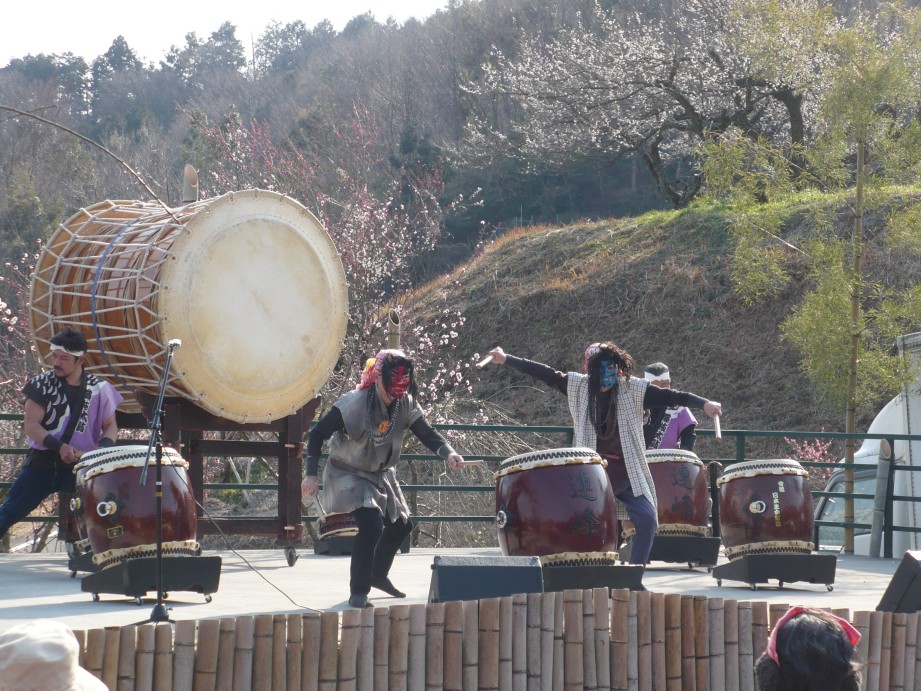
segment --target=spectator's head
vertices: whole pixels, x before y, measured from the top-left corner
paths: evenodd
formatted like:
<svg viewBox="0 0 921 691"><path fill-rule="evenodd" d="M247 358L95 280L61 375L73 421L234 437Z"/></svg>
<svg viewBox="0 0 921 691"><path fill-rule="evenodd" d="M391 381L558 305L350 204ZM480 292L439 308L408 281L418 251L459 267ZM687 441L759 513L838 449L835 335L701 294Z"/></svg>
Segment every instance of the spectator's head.
<svg viewBox="0 0 921 691"><path fill-rule="evenodd" d="M107 687L103 682L79 665L79 645L72 631L62 623L47 619L37 619L10 629L0 634L0 691L22 691L38 689L61 691L105 691Z"/></svg>
<svg viewBox="0 0 921 691"><path fill-rule="evenodd" d="M822 610L792 607L777 623L771 632L766 649L757 662L755 672L760 691L858 691L860 680L860 666L853 660L855 648L860 639L860 633L847 621Z"/></svg>
<svg viewBox="0 0 921 691"><path fill-rule="evenodd" d="M670 385L670 376L669 369L663 362L657 362L645 366L644 378L651 384L660 388L668 388Z"/></svg>

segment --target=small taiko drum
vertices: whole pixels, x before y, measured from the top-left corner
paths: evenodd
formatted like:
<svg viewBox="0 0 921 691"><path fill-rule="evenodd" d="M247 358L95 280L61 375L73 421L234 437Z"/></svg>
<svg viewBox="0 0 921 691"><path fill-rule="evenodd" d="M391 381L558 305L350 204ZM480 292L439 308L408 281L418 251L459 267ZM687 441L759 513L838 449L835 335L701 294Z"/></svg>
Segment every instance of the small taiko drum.
<svg viewBox="0 0 921 691"><path fill-rule="evenodd" d="M166 395L189 400L213 415L242 423L269 422L295 413L316 396L337 363L348 320L348 288L339 254L322 224L296 200L268 190L245 190L171 209L152 202L106 201L84 208L60 225L44 247L34 270L30 295L30 323L34 341L41 357L49 356L51 336L64 327L72 327L88 338L85 369L113 383L125 397L121 410L140 413L134 392L158 395L170 340L182 342L173 359Z"/></svg>
<svg viewBox="0 0 921 691"><path fill-rule="evenodd" d="M510 556L540 556L568 552L611 552L617 546L617 527L614 498L605 468L607 463L594 451L587 448L563 448L544 451L531 452L511 457L503 462L496 473L496 519L499 541L503 554Z"/></svg>
<svg viewBox="0 0 921 691"><path fill-rule="evenodd" d="M327 539L335 536L344 537L358 535L358 527L351 513L336 513L334 514L325 514L318 519L318 531L320 539Z"/></svg>
<svg viewBox="0 0 921 691"><path fill-rule="evenodd" d="M705 466L693 452L677 449L657 449L644 451L657 496L658 535L687 536L710 536L709 517L710 502ZM628 538L635 534L635 529L630 521L623 521L624 538Z"/></svg>
<svg viewBox="0 0 921 691"><path fill-rule="evenodd" d="M139 484L149 447L143 445L112 447L85 453L75 468L77 493L82 506L87 535L94 553L93 561L104 570L132 558L154 556L156 552L156 458L152 449L145 485ZM188 465L175 450L164 446L160 470L162 483L162 553L167 556L196 556L201 550L197 539L197 521L194 501L187 472Z"/></svg>
<svg viewBox="0 0 921 691"><path fill-rule="evenodd" d="M722 540L727 558L733 560L747 555L783 553L810 553L814 550L813 535L813 503L807 481L808 473L797 461L788 459L774 459L742 462L727 467L716 482L719 488L719 520Z"/></svg>

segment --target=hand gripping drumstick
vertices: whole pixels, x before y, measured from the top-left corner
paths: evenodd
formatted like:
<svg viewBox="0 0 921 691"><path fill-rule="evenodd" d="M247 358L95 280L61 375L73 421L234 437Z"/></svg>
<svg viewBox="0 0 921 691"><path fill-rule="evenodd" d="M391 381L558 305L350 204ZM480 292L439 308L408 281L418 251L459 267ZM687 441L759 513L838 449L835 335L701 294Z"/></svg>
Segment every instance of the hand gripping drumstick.
<svg viewBox="0 0 921 691"><path fill-rule="evenodd" d="M476 369L481 369L493 361L493 355L489 355L475 365Z"/></svg>

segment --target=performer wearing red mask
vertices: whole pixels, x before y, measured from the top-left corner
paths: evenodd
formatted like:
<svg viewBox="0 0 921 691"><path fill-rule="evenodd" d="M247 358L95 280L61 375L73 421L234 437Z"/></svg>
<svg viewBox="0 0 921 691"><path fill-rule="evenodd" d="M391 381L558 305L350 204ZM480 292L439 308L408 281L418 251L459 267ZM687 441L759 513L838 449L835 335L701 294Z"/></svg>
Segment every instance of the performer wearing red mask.
<svg viewBox="0 0 921 691"><path fill-rule="evenodd" d="M405 433L408 428L432 451L447 461L452 471L462 466L463 460L443 437L428 424L416 400L417 391L412 360L399 350L381 350L373 360L369 360L357 388L339 398L328 413L321 418L310 432L305 455L305 475L301 493L306 497L317 495L319 459L324 441L329 440L329 457L324 469L323 490L319 499L325 513L351 513L359 529L352 548L349 604L354 607L371 607L368 596L372 586L394 597L406 597L390 581L389 572L398 549L413 527L407 504L395 477L395 466L399 460Z"/></svg>

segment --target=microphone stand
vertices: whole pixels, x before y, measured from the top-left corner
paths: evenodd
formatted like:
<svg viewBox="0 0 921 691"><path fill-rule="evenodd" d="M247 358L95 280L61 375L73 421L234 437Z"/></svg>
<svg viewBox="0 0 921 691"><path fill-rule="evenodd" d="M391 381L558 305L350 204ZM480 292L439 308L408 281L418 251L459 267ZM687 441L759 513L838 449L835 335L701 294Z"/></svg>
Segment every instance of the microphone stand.
<svg viewBox="0 0 921 691"><path fill-rule="evenodd" d="M157 602L152 611L149 619L140 623L159 622L171 622L163 601L164 593L162 571L162 439L161 434L163 413L162 409L173 353L182 343L177 339L169 341L166 358L157 399L152 414L149 443L144 466L140 474L139 485L145 486L152 448L156 445L155 454L156 465L155 478L155 497L156 541L155 563L157 598Z"/></svg>

